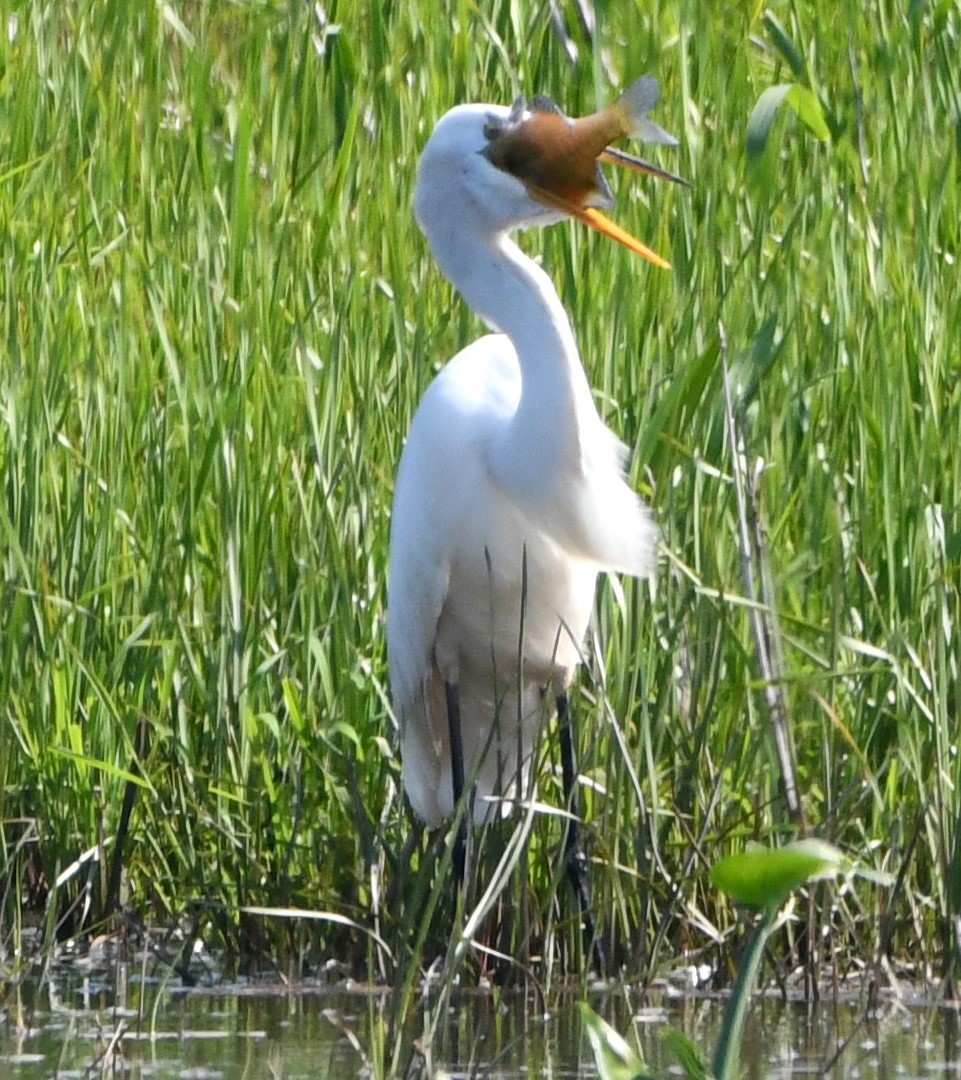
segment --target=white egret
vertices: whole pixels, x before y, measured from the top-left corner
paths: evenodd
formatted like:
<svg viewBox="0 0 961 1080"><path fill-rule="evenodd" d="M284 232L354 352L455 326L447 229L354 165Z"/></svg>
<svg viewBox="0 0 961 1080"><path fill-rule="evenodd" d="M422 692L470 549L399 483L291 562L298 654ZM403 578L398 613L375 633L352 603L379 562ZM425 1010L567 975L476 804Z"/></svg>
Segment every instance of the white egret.
<svg viewBox="0 0 961 1080"><path fill-rule="evenodd" d="M442 271L478 316L496 332L469 345L446 364L430 386L416 411L399 466L392 510L387 628L390 685L400 726L403 781L412 809L431 827L452 815L470 777L473 781L472 821L482 823L498 803L524 794L546 694L557 703L564 788L572 818L576 821L575 770L567 691L580 660L599 571L646 575L652 568L656 534L647 510L623 477L624 448L598 415L565 310L547 274L517 247L507 233L575 217L663 267L669 264L598 212L614 202L597 162L605 160L678 181L673 175L608 146L625 135L673 145L677 141L646 118L660 95L657 80L647 76L633 83L612 106L585 118L570 121L547 97L507 107L479 104L455 107L439 120L420 158L415 199L416 218ZM573 825L567 837L568 871L592 938L584 857ZM463 877L463 829L455 850L455 866Z"/></svg>

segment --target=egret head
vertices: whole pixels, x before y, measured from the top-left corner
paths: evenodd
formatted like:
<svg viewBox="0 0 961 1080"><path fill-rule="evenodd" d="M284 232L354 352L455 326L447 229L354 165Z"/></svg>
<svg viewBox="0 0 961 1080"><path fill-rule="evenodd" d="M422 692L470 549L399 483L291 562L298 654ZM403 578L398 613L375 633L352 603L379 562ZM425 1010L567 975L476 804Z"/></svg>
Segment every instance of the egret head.
<svg viewBox="0 0 961 1080"><path fill-rule="evenodd" d="M512 106L466 105L451 109L437 124L420 160L415 209L421 228L430 236L439 216L453 215L453 228L459 215L473 217L480 227L495 232L546 224L573 216L660 266L668 266L663 259L599 212L614 205L611 191L599 167L602 160L683 183L678 177L631 155L609 149L612 142L628 135L671 144L676 141L645 117L660 96L656 81L647 76L632 84L612 106L576 121L566 117L548 97L537 97L528 105L521 97Z"/></svg>

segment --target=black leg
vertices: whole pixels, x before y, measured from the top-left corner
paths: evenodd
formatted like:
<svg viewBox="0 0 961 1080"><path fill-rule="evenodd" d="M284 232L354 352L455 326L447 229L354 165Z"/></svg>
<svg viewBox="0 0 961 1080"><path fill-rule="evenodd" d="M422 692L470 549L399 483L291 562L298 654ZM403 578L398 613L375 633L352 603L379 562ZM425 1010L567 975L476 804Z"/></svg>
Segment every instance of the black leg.
<svg viewBox="0 0 961 1080"><path fill-rule="evenodd" d="M607 970L607 963L603 945L597 933L590 902L588 863L581 843L579 810L576 788L576 771L572 720L567 693L560 693L556 700L561 750L563 784L568 813L565 852L568 879L578 900L586 938L590 942L596 967L599 975L604 976Z"/></svg>
<svg viewBox="0 0 961 1080"><path fill-rule="evenodd" d="M458 689L456 684L445 681L446 703L448 720L451 760L454 807L456 812L462 800L465 786L465 778ZM453 855L453 864L458 886L463 887L465 881L467 822L468 808L464 808L454 842Z"/></svg>

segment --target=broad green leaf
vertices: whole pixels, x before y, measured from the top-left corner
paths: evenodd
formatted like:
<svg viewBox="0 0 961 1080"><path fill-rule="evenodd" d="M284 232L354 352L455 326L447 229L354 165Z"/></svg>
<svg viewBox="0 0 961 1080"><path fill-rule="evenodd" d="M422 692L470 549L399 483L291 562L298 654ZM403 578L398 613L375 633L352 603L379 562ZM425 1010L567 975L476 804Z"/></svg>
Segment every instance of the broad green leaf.
<svg viewBox="0 0 961 1080"><path fill-rule="evenodd" d="M761 94L748 121L747 132L747 149L749 158L755 158L762 154L766 148L771 131L782 103L786 102L805 125L818 139L826 140L830 139L830 132L824 118L820 103L812 90L795 83L770 87Z"/></svg>
<svg viewBox="0 0 961 1080"><path fill-rule="evenodd" d="M668 1027L663 1031L662 1036L664 1042L677 1060L689 1080L708 1080L710 1073L706 1064L696 1044L676 1028Z"/></svg>
<svg viewBox="0 0 961 1080"><path fill-rule="evenodd" d="M830 131L825 120L820 102L815 94L811 89L795 84L787 96L786 101L794 110L798 117L815 137L822 141L830 141Z"/></svg>
<svg viewBox="0 0 961 1080"><path fill-rule="evenodd" d="M643 1061L639 1055L616 1030L609 1025L588 1006L582 1002L580 1008L597 1069L602 1080L651 1080Z"/></svg>
<svg viewBox="0 0 961 1080"><path fill-rule="evenodd" d="M715 886L743 904L767 910L780 907L794 889L810 881L834 876L846 868L847 861L839 850L815 838L792 843L777 849L753 849L722 859L713 866L710 877Z"/></svg>
<svg viewBox="0 0 961 1080"><path fill-rule="evenodd" d="M781 84L769 88L761 94L753 110L747 126L747 149L749 158L756 157L763 153L766 147L769 135L781 104L795 84Z"/></svg>

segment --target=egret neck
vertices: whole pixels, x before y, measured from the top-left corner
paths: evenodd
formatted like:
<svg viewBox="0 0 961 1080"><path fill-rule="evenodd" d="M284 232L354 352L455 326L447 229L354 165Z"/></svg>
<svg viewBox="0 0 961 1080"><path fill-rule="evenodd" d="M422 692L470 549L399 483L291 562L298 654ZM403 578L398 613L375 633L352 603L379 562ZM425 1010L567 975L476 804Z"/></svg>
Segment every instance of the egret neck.
<svg viewBox="0 0 961 1080"><path fill-rule="evenodd" d="M590 523L581 521L577 497L587 464L582 460L583 433L602 428L566 313L550 278L504 232L480 228L460 207L460 216L435 218L427 236L442 272L489 327L508 336L517 354L522 390L516 414L497 431L486 451L492 477L516 505L525 507L531 520L572 550L590 554Z"/></svg>

